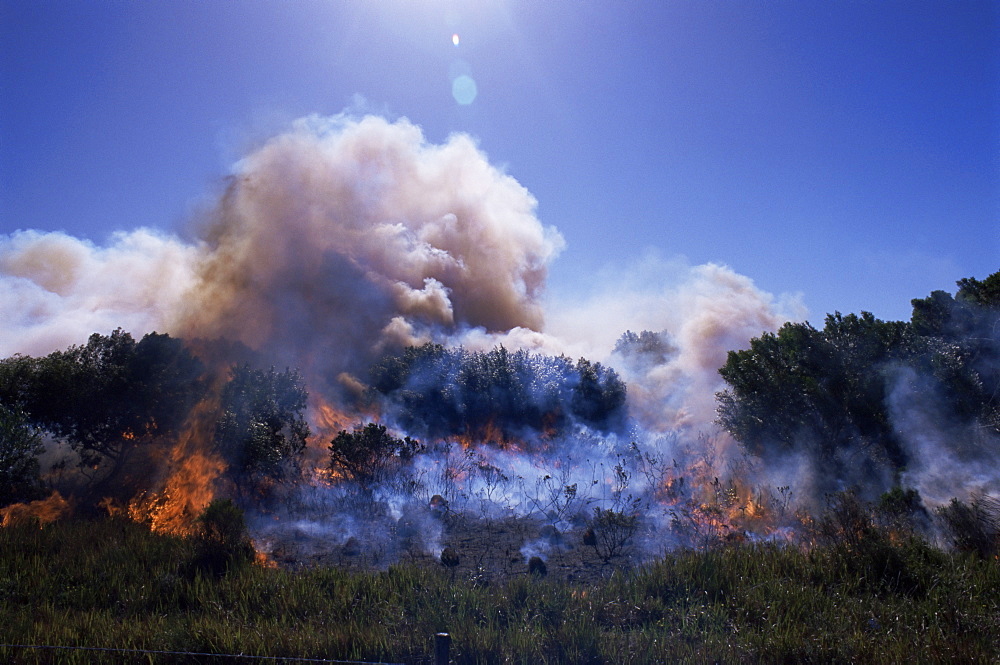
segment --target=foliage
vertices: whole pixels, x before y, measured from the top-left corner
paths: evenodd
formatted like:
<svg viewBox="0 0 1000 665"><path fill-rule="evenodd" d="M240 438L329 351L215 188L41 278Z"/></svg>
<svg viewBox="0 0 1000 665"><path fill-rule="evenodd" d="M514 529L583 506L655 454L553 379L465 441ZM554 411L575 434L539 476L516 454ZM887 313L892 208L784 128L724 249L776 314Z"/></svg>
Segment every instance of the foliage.
<svg viewBox="0 0 1000 665"><path fill-rule="evenodd" d="M957 550L974 553L985 559L995 557L1000 551L1000 499L984 496L976 496L968 504L955 498L946 506L941 507L937 513Z"/></svg>
<svg viewBox="0 0 1000 665"><path fill-rule="evenodd" d="M267 370L252 369L248 363L232 367L229 381L223 388L221 396L221 414L215 429L215 442L230 463L239 471L260 474L269 477L278 477L284 474L289 464L294 464L305 447L309 431L303 415L308 396L299 373L292 370L277 372L273 367Z"/></svg>
<svg viewBox="0 0 1000 665"><path fill-rule="evenodd" d="M766 333L752 340L748 349L730 352L720 373L729 387L717 395L719 423L751 452L768 460L799 452L824 469L829 480L873 475L881 467L898 473L909 463L907 452L890 417L889 396L900 376L920 377L915 389L929 401L940 405L942 422L977 422L1000 433L1000 311L995 294L1000 277L998 272L982 282L972 279L960 281L957 297L936 291L927 298L913 301L914 311L911 322L880 321L870 313L828 316L821 331L806 323L787 323L775 333Z"/></svg>
<svg viewBox="0 0 1000 665"><path fill-rule="evenodd" d="M0 401L21 406L32 424L67 441L80 456L81 465L91 467L110 461L107 477L114 478L135 448L159 436L171 434L181 425L190 409L204 394L203 366L180 341L158 333L147 334L137 343L128 332L118 329L107 336L94 333L85 345L72 347L41 358L15 356L0 361Z"/></svg>
<svg viewBox="0 0 1000 665"><path fill-rule="evenodd" d="M357 425L352 432L340 431L330 444L330 465L332 469L343 471L366 487L383 481L392 470L424 449L420 443L407 437L400 439L388 433L386 426L372 423L363 426Z"/></svg>
<svg viewBox="0 0 1000 665"><path fill-rule="evenodd" d="M24 414L17 410L0 403L0 506L14 502L39 498L41 486L39 475L39 465L37 457L43 448L38 432L28 421Z"/></svg>
<svg viewBox="0 0 1000 665"><path fill-rule="evenodd" d="M195 564L215 574L221 574L252 562L256 554L245 524L243 512L229 499L216 499L210 503L198 520L198 529L195 538Z"/></svg>
<svg viewBox="0 0 1000 665"><path fill-rule="evenodd" d="M526 429L540 432L563 427L574 419L600 429L613 429L620 426L624 413L626 391L624 383L613 369L581 358L575 364L564 356L554 357L521 350L511 352L501 346L487 352L473 352L463 349L447 349L440 345L427 344L406 349L400 354L387 356L369 370L372 396L385 402L387 408L397 413L402 426L429 436L440 437L463 435L502 441L522 435Z"/></svg>

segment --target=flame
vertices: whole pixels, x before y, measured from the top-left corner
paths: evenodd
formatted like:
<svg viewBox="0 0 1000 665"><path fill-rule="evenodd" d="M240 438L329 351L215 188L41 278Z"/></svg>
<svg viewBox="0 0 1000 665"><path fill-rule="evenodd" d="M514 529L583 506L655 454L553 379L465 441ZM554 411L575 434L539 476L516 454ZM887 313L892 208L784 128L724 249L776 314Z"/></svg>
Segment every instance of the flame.
<svg viewBox="0 0 1000 665"><path fill-rule="evenodd" d="M39 526L53 522L66 516L72 511L72 505L58 491L54 491L50 496L45 499L33 501L28 503L16 503L0 509L0 526L5 527L20 524L26 524L37 522Z"/></svg>
<svg viewBox="0 0 1000 665"><path fill-rule="evenodd" d="M193 531L195 519L204 511L215 496L215 483L226 469L226 464L212 448L212 433L219 406L218 396L207 398L195 406L175 445L169 453L168 468L172 469L161 491L141 493L130 502L127 511L132 520L149 524L152 531L188 536Z"/></svg>

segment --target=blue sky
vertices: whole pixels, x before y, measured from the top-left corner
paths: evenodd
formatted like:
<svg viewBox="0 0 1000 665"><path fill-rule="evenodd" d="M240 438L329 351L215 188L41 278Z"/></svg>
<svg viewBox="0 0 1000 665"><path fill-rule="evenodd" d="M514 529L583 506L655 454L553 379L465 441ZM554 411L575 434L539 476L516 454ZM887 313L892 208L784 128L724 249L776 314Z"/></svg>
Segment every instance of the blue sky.
<svg viewBox="0 0 1000 665"><path fill-rule="evenodd" d="M410 118L436 143L458 130L475 136L482 150L537 197L539 219L561 231L567 246L551 268L550 291L559 298L586 291L596 272L637 263L646 253L726 264L774 294L800 292L814 323L828 312L869 310L883 318L909 318L909 299L1000 270L1000 4L993 2L706 1L344 0L277 2L245 1L0 0L0 233L21 229L60 230L103 243L111 232L145 226L181 233L242 153L300 116L349 110ZM470 104L456 102L451 81L460 73L474 79L476 94Z"/></svg>

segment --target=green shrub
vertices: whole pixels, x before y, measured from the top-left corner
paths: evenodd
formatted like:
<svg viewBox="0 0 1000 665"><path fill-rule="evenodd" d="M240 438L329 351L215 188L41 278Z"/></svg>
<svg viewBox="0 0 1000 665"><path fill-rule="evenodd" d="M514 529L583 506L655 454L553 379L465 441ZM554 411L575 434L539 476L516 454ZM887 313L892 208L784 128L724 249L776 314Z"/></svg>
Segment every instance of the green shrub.
<svg viewBox="0 0 1000 665"><path fill-rule="evenodd" d="M245 524L243 512L229 499L215 499L198 519L198 531L195 538L196 546L195 562L198 567L216 574L221 574L252 562L255 556L255 551Z"/></svg>

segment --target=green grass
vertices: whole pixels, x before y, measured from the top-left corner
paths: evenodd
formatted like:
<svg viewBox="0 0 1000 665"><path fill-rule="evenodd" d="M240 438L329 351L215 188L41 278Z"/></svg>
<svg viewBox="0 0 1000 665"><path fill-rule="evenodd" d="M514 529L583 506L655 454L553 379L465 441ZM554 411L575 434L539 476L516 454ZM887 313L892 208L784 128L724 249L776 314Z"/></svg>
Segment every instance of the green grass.
<svg viewBox="0 0 1000 665"><path fill-rule="evenodd" d="M200 570L192 542L149 533L144 527L119 519L0 528L0 634L2 643L66 645L418 663L429 661L434 632L451 632L453 662L469 663L864 662L995 662L1000 649L1000 562L937 551L915 539L892 545L886 539L803 551L775 545L734 545L706 552L678 552L638 571L616 573L598 584L574 585L524 575L485 587L453 576L441 568L393 567L381 572L359 573L327 568L299 571L243 566L220 576ZM91 652L40 652L0 648L0 662L135 663L137 656ZM176 658L151 655L143 663L185 662Z"/></svg>

